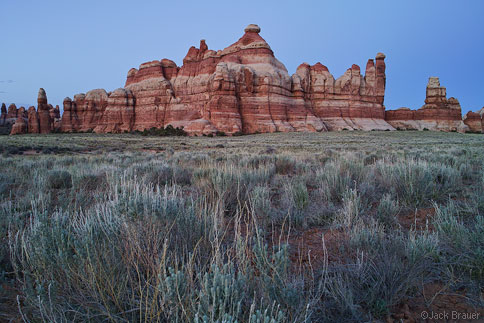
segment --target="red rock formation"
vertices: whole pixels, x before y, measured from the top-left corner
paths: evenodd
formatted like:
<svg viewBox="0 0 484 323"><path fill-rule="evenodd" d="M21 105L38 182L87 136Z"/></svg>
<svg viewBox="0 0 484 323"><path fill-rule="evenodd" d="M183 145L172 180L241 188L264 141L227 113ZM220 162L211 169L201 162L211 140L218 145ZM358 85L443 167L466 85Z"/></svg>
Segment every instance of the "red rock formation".
<svg viewBox="0 0 484 323"><path fill-rule="evenodd" d="M12 127L10 134L13 135L22 134L26 134L27 132L27 128L28 124L24 118L25 117L19 116L16 121L14 125Z"/></svg>
<svg viewBox="0 0 484 323"><path fill-rule="evenodd" d="M28 115L28 133L40 133L40 127L39 116L34 106L30 106L27 113Z"/></svg>
<svg viewBox="0 0 484 323"><path fill-rule="evenodd" d="M425 129L439 131L455 131L464 132L469 129L462 121L461 107L457 99L453 98L446 99L446 87L441 87L438 77L430 77L426 91L425 105L417 110L411 110L406 108L385 112L385 120L394 127L398 129L408 129L421 130Z"/></svg>
<svg viewBox="0 0 484 323"><path fill-rule="evenodd" d="M53 106L49 104L49 114L51 121L51 132L56 132L61 130L61 122L60 109L58 105L57 104L54 108Z"/></svg>
<svg viewBox="0 0 484 323"><path fill-rule="evenodd" d="M250 24L245 30L245 34L235 43L220 51L209 50L205 40L200 41L200 48L191 47L183 61L181 69L173 62L166 59L141 64L139 69L130 69L125 87L133 93L135 103L133 129L140 130L153 127L182 126L191 134L206 134L221 131L231 134L240 131L245 133L287 131L321 131L331 129L394 129L384 121L383 99L385 87L385 66L383 53L378 55L376 61L370 60L367 65L366 76L360 75L359 67L355 65L336 82L327 69L319 63L313 66L304 63L291 78L284 65L278 61L267 43L259 34L261 28ZM115 124L115 117L106 117L94 131L99 132L111 131L108 124ZM123 111L122 107L118 106L116 111Z"/></svg>
<svg viewBox="0 0 484 323"><path fill-rule="evenodd" d="M0 122L0 126L3 126L5 124L7 115L7 109L5 103L2 103L1 107Z"/></svg>
<svg viewBox="0 0 484 323"><path fill-rule="evenodd" d="M14 124L17 118L18 114L18 110L15 104L13 103L9 105L8 110L5 121L5 123L12 124Z"/></svg>
<svg viewBox="0 0 484 323"><path fill-rule="evenodd" d="M94 130L95 132L112 133L118 133L132 130L134 121L134 97L130 90L120 88L109 94L107 106L103 113L102 118Z"/></svg>
<svg viewBox="0 0 484 323"><path fill-rule="evenodd" d="M98 124L101 119L105 109L107 106L108 96L107 92L103 89L98 89L89 91L85 94L81 93L74 96L74 101L75 109L70 113L73 113L79 122L78 126L76 127L73 126L74 130L81 132L92 131Z"/></svg>
<svg viewBox="0 0 484 323"><path fill-rule="evenodd" d="M484 106L479 112L479 113L481 117L481 124L483 132L484 134Z"/></svg>
<svg viewBox="0 0 484 323"><path fill-rule="evenodd" d="M60 123L56 123L57 115L55 109L49 109L46 98L39 101L38 119L41 133L59 129L66 132L86 131L105 132L120 132L167 126L182 127L190 134L211 134L220 131L230 134L238 132L249 133L263 132L314 131L352 129L373 130L394 130L384 119L385 109L383 105L385 88L385 56L380 53L366 64L365 75L361 73L359 66L354 65L336 80L320 62L314 65L302 64L291 77L284 65L277 60L267 42L259 35L261 29L256 25L249 25L240 39L223 50L215 51L208 48L205 40L201 40L199 48L191 47L183 60L183 65L179 67L169 59L156 60L141 64L138 69L129 70L124 88L109 93L101 89L90 91L86 94L75 95L73 101L67 98L64 102L64 114ZM29 122L35 123L34 116L29 113Z"/></svg>
<svg viewBox="0 0 484 323"><path fill-rule="evenodd" d="M336 80L329 72L326 66L319 63L312 66L305 64L299 66L293 78L293 82L296 86L296 90L301 91L305 94L306 99L310 101L316 116L323 120L330 130L354 129L369 130L394 130L391 126L384 121L384 113L385 109L383 105L385 86L385 70L384 55L379 53L376 58L376 63L371 59L367 62L365 76L361 76L359 66L354 65L342 76Z"/></svg>
<svg viewBox="0 0 484 323"><path fill-rule="evenodd" d="M483 124L482 119L480 114L475 112L470 111L464 116L463 120L464 124L468 126L470 132L479 133L483 133Z"/></svg>
<svg viewBox="0 0 484 323"><path fill-rule="evenodd" d="M24 108L23 106L19 108L17 113L17 117L21 117L26 119L27 117L27 112L25 108L25 106Z"/></svg>
<svg viewBox="0 0 484 323"><path fill-rule="evenodd" d="M68 97L66 97L63 102L63 106L64 110L61 121L61 131L64 132L73 132L77 130L79 126L80 123L77 117L77 115L75 107L75 103Z"/></svg>
<svg viewBox="0 0 484 323"><path fill-rule="evenodd" d="M50 133L52 128L52 121L49 110L50 110L49 104L47 102L47 97L44 89L40 88L39 90L37 102L38 102L38 109L37 114L38 112L39 128L39 132L42 134Z"/></svg>

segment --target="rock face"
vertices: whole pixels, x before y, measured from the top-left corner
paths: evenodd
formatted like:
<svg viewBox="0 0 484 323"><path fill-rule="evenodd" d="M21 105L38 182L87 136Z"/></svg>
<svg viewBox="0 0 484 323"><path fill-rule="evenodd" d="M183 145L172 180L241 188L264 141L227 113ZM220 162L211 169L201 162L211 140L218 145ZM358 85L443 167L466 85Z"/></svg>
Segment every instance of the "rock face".
<svg viewBox="0 0 484 323"><path fill-rule="evenodd" d="M335 80L326 67L319 63L312 66L305 64L299 66L293 78L294 89L308 101L316 116L323 120L330 130L350 130L354 129L365 130L393 130L393 127L384 121L385 109L383 105L386 79L385 72L384 54L378 53L375 60L371 59L367 61L365 76L361 75L359 66L354 65L346 71L344 75Z"/></svg>
<svg viewBox="0 0 484 323"><path fill-rule="evenodd" d="M75 108L74 104L76 104L68 97L66 97L63 101L63 105L64 111L62 116L61 127L61 131L64 132L72 132L80 125L79 121L75 112Z"/></svg>
<svg viewBox="0 0 484 323"><path fill-rule="evenodd" d="M11 103L8 107L7 113L5 121L5 124L14 124L17 119L18 111L18 110L15 104Z"/></svg>
<svg viewBox="0 0 484 323"><path fill-rule="evenodd" d="M12 127L10 135L22 134L26 134L27 132L27 127L28 125L26 121L23 117L18 117L15 123Z"/></svg>
<svg viewBox="0 0 484 323"><path fill-rule="evenodd" d="M39 117L37 112L34 106L30 106L28 110L28 133L40 133L40 128Z"/></svg>
<svg viewBox="0 0 484 323"><path fill-rule="evenodd" d="M47 97L44 89L43 88L39 89L39 90L37 102L38 104L38 108L39 132L42 134L50 133L52 128L52 121L51 116L49 111L50 107L47 102Z"/></svg>
<svg viewBox="0 0 484 323"><path fill-rule="evenodd" d="M172 61L167 59L157 60L141 64L139 68L129 70L124 88L108 93L103 90L95 90L74 96L74 101L65 100L61 127L62 131L120 132L167 126L182 127L190 134L212 134L220 131L230 134L241 133L304 131L393 129L384 119L385 63L383 54L378 54L375 60L368 60L365 75L361 75L359 66L354 65L342 76L335 80L326 67L319 63L315 65L302 64L294 75L290 76L283 64L276 59L269 45L259 34L260 28L256 25L249 25L239 40L222 51L209 50L205 40L201 40L199 48L191 47L183 61L183 66L179 67Z"/></svg>
<svg viewBox="0 0 484 323"><path fill-rule="evenodd" d="M109 94L106 110L105 109L101 119L98 124L94 129L95 132L112 133L118 133L133 130L134 116L134 96L130 90L120 88Z"/></svg>
<svg viewBox="0 0 484 323"><path fill-rule="evenodd" d="M446 99L446 87L441 87L438 77L430 77L427 85L426 94L425 105L417 110L411 110L407 108L402 108L385 112L385 120L394 127L398 129L417 130L452 131L465 132L470 129L462 120L461 108L457 99L453 98Z"/></svg>
<svg viewBox="0 0 484 323"><path fill-rule="evenodd" d="M95 127L99 125L108 104L108 93L103 89L95 89L86 93L76 94L73 101L69 98L64 99L64 113L62 117L60 128L62 131L69 132L89 132L93 131Z"/></svg>
<svg viewBox="0 0 484 323"><path fill-rule="evenodd" d="M469 127L469 131L475 133L483 133L483 121L480 113L478 112L474 112L470 111L464 116L463 120L464 124L468 126Z"/></svg>

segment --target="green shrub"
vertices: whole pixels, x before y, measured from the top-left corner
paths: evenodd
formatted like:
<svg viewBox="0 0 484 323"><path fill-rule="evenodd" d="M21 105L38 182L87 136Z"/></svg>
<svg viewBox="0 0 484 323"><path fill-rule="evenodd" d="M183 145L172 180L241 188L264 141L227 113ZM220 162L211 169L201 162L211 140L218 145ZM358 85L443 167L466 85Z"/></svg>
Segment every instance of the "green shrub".
<svg viewBox="0 0 484 323"><path fill-rule="evenodd" d="M169 125L164 128L157 128L153 127L149 129L146 129L139 133L143 136L185 136L189 135L183 130L183 127L179 127L175 128L171 125Z"/></svg>

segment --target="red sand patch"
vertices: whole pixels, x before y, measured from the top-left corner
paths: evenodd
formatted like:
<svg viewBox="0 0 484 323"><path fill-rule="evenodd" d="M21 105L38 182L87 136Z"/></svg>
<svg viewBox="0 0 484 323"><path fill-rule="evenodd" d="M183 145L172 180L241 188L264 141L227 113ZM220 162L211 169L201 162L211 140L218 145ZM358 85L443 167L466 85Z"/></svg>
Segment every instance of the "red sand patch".
<svg viewBox="0 0 484 323"><path fill-rule="evenodd" d="M403 228L407 230L413 229L419 231L426 230L427 226L430 231L434 230L431 223L431 219L435 214L435 209L432 207L428 208L418 209L412 212L402 212L398 216L398 221Z"/></svg>

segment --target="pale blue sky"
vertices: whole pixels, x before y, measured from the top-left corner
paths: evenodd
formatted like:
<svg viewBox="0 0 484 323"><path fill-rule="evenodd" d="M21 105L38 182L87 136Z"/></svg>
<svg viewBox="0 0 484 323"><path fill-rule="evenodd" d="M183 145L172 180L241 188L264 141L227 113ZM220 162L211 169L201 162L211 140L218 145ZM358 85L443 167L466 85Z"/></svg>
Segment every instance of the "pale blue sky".
<svg viewBox="0 0 484 323"><path fill-rule="evenodd" d="M373 58L378 51L386 54L387 73L386 108L391 109L406 106L415 109L422 105L425 97L425 87L429 76L439 76L442 85L447 87L447 95L459 98L464 112L471 110L475 111L484 106L484 1L477 0L337 1L175 1L38 1L0 0L0 102L24 104L35 104L39 86L45 88L50 103L61 105L64 97L97 88L104 88L109 91L123 86L128 70L143 62L167 57L180 65L190 46L198 46L200 39L205 39L210 49L223 49L240 38L246 25L256 23L262 28L261 35L268 42L278 58L292 74L301 62L313 64L319 61L328 67L336 78L354 63L364 68L368 58Z"/></svg>

